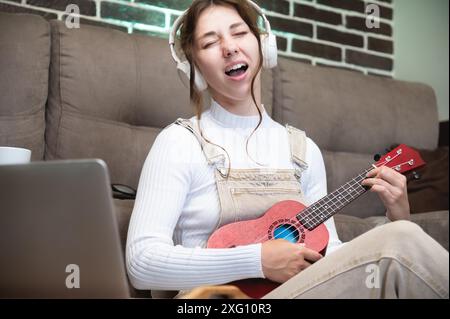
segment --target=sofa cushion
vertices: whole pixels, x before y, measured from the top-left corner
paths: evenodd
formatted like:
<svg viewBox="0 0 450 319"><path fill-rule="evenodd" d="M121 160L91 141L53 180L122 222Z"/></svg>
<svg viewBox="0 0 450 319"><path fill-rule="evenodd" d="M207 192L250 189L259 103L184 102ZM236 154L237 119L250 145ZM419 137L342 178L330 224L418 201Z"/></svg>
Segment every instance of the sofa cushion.
<svg viewBox="0 0 450 319"><path fill-rule="evenodd" d="M360 74L351 71L332 68L313 66L291 60L281 58L278 67L274 71L274 101L273 118L281 123L288 123L305 131L317 144L324 154L327 171L328 185L330 191L353 177L360 169L367 168L373 161L373 156L382 152L394 143L402 143L422 149L433 149L437 146L438 136L437 105L433 90L426 85ZM344 209L344 213L360 217L384 214L384 208L374 194L367 194Z"/></svg>
<svg viewBox="0 0 450 319"><path fill-rule="evenodd" d="M114 199L115 214L119 231L120 239L122 246L124 252L125 250L126 242L127 238L127 234L130 220L134 204L134 200L126 200Z"/></svg>
<svg viewBox="0 0 450 319"><path fill-rule="evenodd" d="M153 83L146 78L148 72L159 72L163 74L162 70L152 70L151 66L159 65L155 61L151 63L144 63L146 59L151 60L152 45L157 46L154 42L141 41L120 31L85 25L79 29L69 29L60 21L51 21L52 31L52 57L50 71L51 82L47 112L46 145L45 159L92 158L102 158L108 165L112 182L137 187L140 171L149 149L160 129L164 115L170 113L163 101L170 98L160 82ZM151 97L155 90L161 95ZM159 107L162 112L154 112Z"/></svg>
<svg viewBox="0 0 450 319"><path fill-rule="evenodd" d="M368 231L374 227L373 223L362 218L357 217L338 213L338 214L334 215L334 220L336 228L337 233L339 238L342 242L348 242L362 234Z"/></svg>
<svg viewBox="0 0 450 319"><path fill-rule="evenodd" d="M60 21L51 21L52 33L52 56L50 74L51 84L47 111L46 150L46 159L61 159L94 157L103 159L108 165L113 183L124 184L136 188L144 160L158 132L179 117L189 117L194 115L194 111L190 106L188 90L180 79L170 53L167 40L143 35L132 35L116 30L93 26L85 25L78 29L69 29ZM270 72L266 72L263 78L264 99L268 100L266 107L270 111L272 81Z"/></svg>
<svg viewBox="0 0 450 319"><path fill-rule="evenodd" d="M44 153L45 107L48 90L48 70L50 58L50 28L48 22L39 16L27 14L10 14L0 12L0 93L0 142L1 146L15 146L28 148L32 150L31 160L42 160Z"/></svg>
<svg viewBox="0 0 450 319"><path fill-rule="evenodd" d="M124 123L98 118L91 117L86 115L66 112L61 118L59 122L56 148L55 157L50 156L51 152L48 152L48 159L57 158L67 159L70 158L101 158L107 163L110 175L111 184L122 184L137 188L142 166L151 146L156 138L161 129L152 127L134 126Z"/></svg>
<svg viewBox="0 0 450 319"><path fill-rule="evenodd" d="M438 135L437 104L433 89L426 85L373 76L369 76L346 70L314 66L285 59L280 59L279 66L274 73L274 119L282 123L288 123L304 130L318 145L321 149L368 154L376 154L394 143L402 143L422 149L433 149L437 147Z"/></svg>
<svg viewBox="0 0 450 319"><path fill-rule="evenodd" d="M122 247L123 255L125 259L125 252L127 236L129 222L134 204L134 200L122 200L114 199L115 212L116 216L117 225L119 230L119 234ZM130 295L135 298L151 298L151 294L150 291L136 289L132 286L130 282L128 282L129 287Z"/></svg>
<svg viewBox="0 0 450 319"><path fill-rule="evenodd" d="M388 221L385 216L374 216L366 218L359 218L354 216L350 216L342 214L338 214L334 216L337 233L341 241L346 242L350 241L373 228L384 224ZM440 244L447 250L449 249L449 212L448 211L436 211L411 215L410 220L420 226L423 230ZM406 237L405 240L409 240Z"/></svg>
<svg viewBox="0 0 450 319"><path fill-rule="evenodd" d="M449 210L449 186L448 182L449 174L449 147L442 147L432 151L426 150L419 150L420 155L426 163L426 165L415 170L416 174L408 174L408 194L410 205L411 213L416 213L443 210ZM414 178L414 175L418 177L418 179Z"/></svg>
<svg viewBox="0 0 450 319"><path fill-rule="evenodd" d="M447 250L449 250L449 210L443 210L441 211L436 211L423 213L419 213L411 215L411 221L421 226L423 230L443 246Z"/></svg>
<svg viewBox="0 0 450 319"><path fill-rule="evenodd" d="M327 184L329 193L343 185L370 167L370 165L374 162L373 155L367 154L362 154L346 152L335 152L324 150L322 153L324 160L327 173ZM339 213L363 218L371 216L384 216L386 210L378 195L372 192L368 191L343 208Z"/></svg>

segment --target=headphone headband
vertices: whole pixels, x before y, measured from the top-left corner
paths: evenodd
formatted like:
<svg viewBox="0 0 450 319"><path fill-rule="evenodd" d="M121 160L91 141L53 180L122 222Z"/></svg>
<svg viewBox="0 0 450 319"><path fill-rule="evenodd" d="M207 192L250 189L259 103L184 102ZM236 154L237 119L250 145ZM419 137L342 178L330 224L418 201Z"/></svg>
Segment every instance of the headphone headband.
<svg viewBox="0 0 450 319"><path fill-rule="evenodd" d="M175 52L175 43L176 33L181 26L184 18L188 11L189 10L186 10L176 19L172 27L171 31L169 35L169 44L173 59L178 63L182 63L182 62ZM269 22L267 18L264 14L262 10L256 3L251 0L247 0L248 4L250 4L257 12L263 19L265 27L266 32L271 35L271 27Z"/></svg>
<svg viewBox="0 0 450 319"><path fill-rule="evenodd" d="M208 85L203 77L196 67L192 70L191 66L188 61L181 61L176 52L175 47L175 40L177 31L181 26L186 15L189 9L181 14L175 21L169 35L169 45L173 59L177 64L178 70L186 74L189 78L192 71L194 72L195 78L195 85L199 91L207 90ZM270 23L260 7L256 3L251 0L246 0L249 5L253 7L256 11L263 19L267 35L261 36L261 50L263 54L263 67L267 68L271 68L277 65L277 48L276 37L271 31Z"/></svg>

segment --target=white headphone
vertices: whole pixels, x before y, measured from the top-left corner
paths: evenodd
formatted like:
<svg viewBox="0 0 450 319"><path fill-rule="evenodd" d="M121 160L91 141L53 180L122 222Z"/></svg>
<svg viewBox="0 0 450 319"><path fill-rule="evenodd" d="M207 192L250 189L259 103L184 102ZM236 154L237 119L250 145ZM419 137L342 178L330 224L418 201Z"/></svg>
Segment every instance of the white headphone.
<svg viewBox="0 0 450 319"><path fill-rule="evenodd" d="M274 68L277 64L277 49L276 36L271 31L270 23L258 5L250 0L246 0L257 12L263 18L267 34L262 34L260 39L261 41L261 47L263 58L263 68ZM182 23L182 22L187 12L186 10L182 15L180 15L174 23L169 36L169 45L173 58L177 64L177 69L186 74L189 79L190 77L190 63L187 61L182 61L177 55L175 49L175 43L176 33ZM206 90L208 86L198 69L195 66L195 86L200 91Z"/></svg>

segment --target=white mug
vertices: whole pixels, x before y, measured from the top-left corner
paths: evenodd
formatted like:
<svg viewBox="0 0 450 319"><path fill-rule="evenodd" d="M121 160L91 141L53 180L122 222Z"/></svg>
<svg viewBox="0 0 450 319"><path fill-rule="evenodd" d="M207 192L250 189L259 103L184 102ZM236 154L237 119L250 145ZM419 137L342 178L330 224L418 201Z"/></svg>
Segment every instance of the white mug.
<svg viewBox="0 0 450 319"><path fill-rule="evenodd" d="M31 150L23 148L15 147L6 147L0 146L0 165L13 164L22 164L29 163L31 158Z"/></svg>

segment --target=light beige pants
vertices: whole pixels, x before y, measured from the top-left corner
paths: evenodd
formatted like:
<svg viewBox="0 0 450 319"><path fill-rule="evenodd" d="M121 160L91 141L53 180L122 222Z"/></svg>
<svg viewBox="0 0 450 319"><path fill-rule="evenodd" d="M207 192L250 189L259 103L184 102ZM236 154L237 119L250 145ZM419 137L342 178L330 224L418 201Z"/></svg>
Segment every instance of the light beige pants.
<svg viewBox="0 0 450 319"><path fill-rule="evenodd" d="M449 252L428 235L416 224L406 221L396 221L375 228L347 243L341 248L320 260L308 268L304 270L264 297L265 298L449 298Z"/></svg>
<svg viewBox="0 0 450 319"><path fill-rule="evenodd" d="M449 298L449 282L448 278L449 266L449 255L446 250L414 223L405 221L398 221L379 226L347 243L341 248L307 268L267 295L266 298ZM301 172L291 169L287 170L267 169L231 169L225 178L219 166L215 174L221 209L220 219L217 227L239 220L258 218L274 204L282 200L291 199L302 202L303 197L298 180L301 176ZM287 126L292 158L292 162L302 167L305 150L305 138L304 133L292 127ZM196 127L190 121L180 119L177 123L189 129L198 138L208 163L217 164L221 157L219 149L206 142Z"/></svg>

